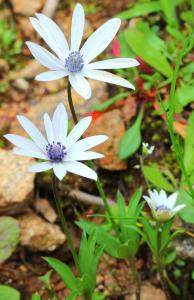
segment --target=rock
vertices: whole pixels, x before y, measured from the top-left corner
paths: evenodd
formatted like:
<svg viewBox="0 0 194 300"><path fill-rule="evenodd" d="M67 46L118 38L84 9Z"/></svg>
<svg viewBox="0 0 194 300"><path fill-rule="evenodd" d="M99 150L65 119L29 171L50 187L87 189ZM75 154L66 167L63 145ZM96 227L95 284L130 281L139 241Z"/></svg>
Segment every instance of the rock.
<svg viewBox="0 0 194 300"><path fill-rule="evenodd" d="M19 221L21 229L21 233L20 242L22 246L26 246L30 249L34 251L52 251L54 250L65 242L66 238L65 236L58 225L48 223L34 213L30 211L29 212L19 218Z"/></svg>
<svg viewBox="0 0 194 300"><path fill-rule="evenodd" d="M174 247L175 245L177 256L181 257L183 259L194 259L194 239L187 237L189 238L184 238L178 239L173 242Z"/></svg>
<svg viewBox="0 0 194 300"><path fill-rule="evenodd" d="M148 282L142 282L141 291L141 300L148 300L152 299L153 296L154 298L154 300L166 300L165 294L164 293L161 289L157 288L153 285ZM124 300L136 300L136 296L134 292L132 295L128 295L124 297Z"/></svg>
<svg viewBox="0 0 194 300"><path fill-rule="evenodd" d="M33 205L36 211L42 215L45 219L51 223L54 223L56 221L57 217L57 215L55 211L52 207L47 199L43 199L39 198L40 199L36 199L33 203Z"/></svg>
<svg viewBox="0 0 194 300"><path fill-rule="evenodd" d="M102 168L110 170L126 170L127 166L126 162L119 159L118 154L118 147L121 139L125 131L125 127L120 110L116 109L107 112L100 116L94 121L92 123L85 135L88 136L99 134L105 134L110 138L106 142L96 147L95 146L95 151L102 153L105 155L101 160L100 158L99 163Z"/></svg>
<svg viewBox="0 0 194 300"><path fill-rule="evenodd" d="M63 102L70 116L69 107L67 97L67 91L65 90L53 95L44 96L41 101L36 103L30 107L30 108L26 114L25 112L25 116L29 118L38 128L43 130L43 120L42 118L44 113L47 112L51 115L59 102ZM91 104L95 102L96 103L107 97L106 88L106 84L96 81L91 81L91 85L93 92L93 96L91 100L87 101L79 96L72 90L72 95L76 111L78 116L87 114L91 108ZM15 133L24 135L24 132L17 121L12 122L11 131Z"/></svg>
<svg viewBox="0 0 194 300"><path fill-rule="evenodd" d="M12 153L12 151L0 149L0 162L1 160L0 169L0 215L6 214L13 215L18 213L24 210L31 199L33 194L35 173L28 172L28 166L34 162L34 160L30 158L26 158L18 156Z"/></svg>
<svg viewBox="0 0 194 300"><path fill-rule="evenodd" d="M20 14L30 16L34 15L37 11L41 9L43 5L46 1L47 0L35 0L31 1L27 0L10 0L13 7L14 12Z"/></svg>
<svg viewBox="0 0 194 300"><path fill-rule="evenodd" d="M20 78L30 79L34 78L37 74L42 72L45 71L45 68L36 61L37 60L31 59L25 67L21 70L17 72L11 74L10 79L14 80Z"/></svg>
<svg viewBox="0 0 194 300"><path fill-rule="evenodd" d="M23 91L25 91L29 88L29 84L25 79L21 78L17 78L14 82L13 85L16 89Z"/></svg>

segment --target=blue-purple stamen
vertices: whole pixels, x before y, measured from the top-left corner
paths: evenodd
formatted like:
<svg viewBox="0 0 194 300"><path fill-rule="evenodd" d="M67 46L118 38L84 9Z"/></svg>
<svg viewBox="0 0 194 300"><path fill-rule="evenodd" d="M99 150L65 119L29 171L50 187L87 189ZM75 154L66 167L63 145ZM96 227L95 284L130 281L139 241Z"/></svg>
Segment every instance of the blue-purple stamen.
<svg viewBox="0 0 194 300"><path fill-rule="evenodd" d="M48 157L51 161L56 163L59 162L63 161L64 158L67 153L65 150L67 148L59 142L54 142L54 141L50 144L49 142L48 145L47 144L46 149Z"/></svg>
<svg viewBox="0 0 194 300"><path fill-rule="evenodd" d="M77 72L81 71L81 70L83 67L84 66L83 55L81 55L78 51L74 51L73 53L72 51L66 59L65 62L65 66L68 70L70 72Z"/></svg>
<svg viewBox="0 0 194 300"><path fill-rule="evenodd" d="M156 207L156 211L170 211L170 210L167 206L163 205L159 205Z"/></svg>

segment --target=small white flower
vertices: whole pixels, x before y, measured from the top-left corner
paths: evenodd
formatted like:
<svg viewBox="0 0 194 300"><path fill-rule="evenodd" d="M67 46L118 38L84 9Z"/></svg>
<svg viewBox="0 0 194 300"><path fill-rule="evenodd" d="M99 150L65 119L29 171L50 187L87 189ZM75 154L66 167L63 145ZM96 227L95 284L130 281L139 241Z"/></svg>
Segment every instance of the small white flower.
<svg viewBox="0 0 194 300"><path fill-rule="evenodd" d="M65 37L65 36L56 23L46 16L42 14L36 14L37 19L32 17L30 19L31 23L34 28L48 45L54 54L37 44L30 42L26 42L32 54L37 60L41 64L51 71L44 72L36 76L35 80L46 81L53 80L68 76L72 86L77 92L79 94L86 99L91 98L91 88L85 77L110 83L120 85L127 88L135 89L133 85L128 81L118 76L103 70L108 69L127 68L139 65L138 60L127 58L121 58L111 59L90 63L97 56L107 47L114 38L118 31L121 23L120 19L116 18L111 19L101 26L91 35L80 49L82 39L84 30L85 17L82 5L77 4L74 10L72 18L70 48Z"/></svg>
<svg viewBox="0 0 194 300"><path fill-rule="evenodd" d="M161 192L159 194L156 190L150 191L152 190L148 190L149 196L143 196L143 197L147 202L152 212L154 218L159 221L164 222L170 219L177 213L185 207L185 205L181 205L175 206L178 194L178 192L171 194L168 198L166 192L163 190L159 191Z"/></svg>
<svg viewBox="0 0 194 300"><path fill-rule="evenodd" d="M19 116L17 117L20 124L28 134L32 140L15 134L6 134L4 137L14 144L17 148L14 149L14 153L20 155L46 160L45 162L36 163L29 168L29 171L34 172L42 172L53 168L54 173L61 181L68 171L91 179L97 180L97 174L93 170L82 163L78 161L81 161L95 159L103 157L102 154L92 151L87 151L90 149L107 140L108 137L104 135L98 135L89 137L79 140L80 138L89 126L92 120L92 117L86 117L79 121L77 124L67 136L68 124L68 118L66 110L63 104L61 102L56 109L51 120L47 113L44 114L44 124L46 135L46 139L42 134L30 120L23 116Z"/></svg>
<svg viewBox="0 0 194 300"><path fill-rule="evenodd" d="M155 147L153 145L151 146L147 143L143 142L142 145L142 154L148 156L146 155L151 155L153 152Z"/></svg>

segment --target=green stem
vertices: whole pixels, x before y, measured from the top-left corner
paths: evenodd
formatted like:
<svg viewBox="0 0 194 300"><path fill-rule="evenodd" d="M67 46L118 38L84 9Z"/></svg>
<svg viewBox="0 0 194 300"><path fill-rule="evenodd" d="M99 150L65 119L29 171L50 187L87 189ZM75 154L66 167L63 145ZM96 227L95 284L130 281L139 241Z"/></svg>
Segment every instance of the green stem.
<svg viewBox="0 0 194 300"><path fill-rule="evenodd" d="M61 223L63 230L66 236L68 245L73 257L77 270L80 276L80 274L79 262L78 258L73 242L69 231L68 228L67 222L63 212L60 200L58 196L57 189L57 181L56 177L53 172L52 181L52 183L53 193L57 209L58 213Z"/></svg>
<svg viewBox="0 0 194 300"><path fill-rule="evenodd" d="M68 80L68 85L67 89L68 99L70 109L74 123L75 124L79 123L78 122L77 116L75 110L72 98L71 87L70 83Z"/></svg>
<svg viewBox="0 0 194 300"><path fill-rule="evenodd" d="M141 291L140 287L141 289L141 282L139 274L137 270L136 265L135 257L134 256L129 258L129 262L131 267L132 276L133 276L134 283L136 286L136 300L140 300L141 298L140 291Z"/></svg>
<svg viewBox="0 0 194 300"><path fill-rule="evenodd" d="M103 189L102 184L99 179L97 179L96 184L96 186L98 190L99 194L103 200L104 206L109 216L109 219L112 224L113 228L115 231L120 241L120 237L118 228L113 217L108 203L107 198ZM68 95L68 99L69 105L73 120L75 125L79 122L78 121L75 110L72 98L71 90L71 86L69 82L68 83L68 89L67 87ZM89 161L89 164L92 169L94 169L94 165L92 161Z"/></svg>
<svg viewBox="0 0 194 300"><path fill-rule="evenodd" d="M161 284L167 300L171 300L171 298L167 284L164 274L165 270L163 263L163 258L160 252L161 244L161 240L160 223L157 222L156 231L157 229L157 248L156 261L157 267L160 277Z"/></svg>
<svg viewBox="0 0 194 300"><path fill-rule="evenodd" d="M173 149L176 155L179 166L183 174L188 186L191 195L194 200L194 191L188 175L184 164L182 153L179 143L177 143L177 140L174 131L173 122L174 124L174 108L173 101L175 93L178 74L181 63L183 58L187 51L190 42L193 37L193 31L188 37L185 42L178 56L177 61L173 75L170 92L169 101L168 100L169 106L169 112L166 111L163 103L160 98L160 100L162 108L166 117L167 124L171 140L173 147Z"/></svg>

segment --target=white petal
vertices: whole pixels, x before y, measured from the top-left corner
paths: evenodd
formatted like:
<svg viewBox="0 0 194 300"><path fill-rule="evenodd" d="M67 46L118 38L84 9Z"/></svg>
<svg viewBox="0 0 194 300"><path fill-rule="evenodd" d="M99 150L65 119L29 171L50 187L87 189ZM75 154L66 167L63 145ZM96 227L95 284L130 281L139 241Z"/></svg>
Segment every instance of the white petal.
<svg viewBox="0 0 194 300"><path fill-rule="evenodd" d="M51 120L48 114L46 112L44 115L44 124L47 137L47 138L50 144L51 143L54 141L53 131L53 128Z"/></svg>
<svg viewBox="0 0 194 300"><path fill-rule="evenodd" d="M65 162L68 161L74 161L87 160L98 159L104 157L104 155L103 154L91 151L82 152L78 151L79 152L75 152L71 154L72 153L68 153L68 154L65 158Z"/></svg>
<svg viewBox="0 0 194 300"><path fill-rule="evenodd" d="M54 165L50 162L40 162L42 163L37 163L30 166L29 169L30 172L41 172L46 171L52 168L53 166Z"/></svg>
<svg viewBox="0 0 194 300"><path fill-rule="evenodd" d="M40 159L43 159L48 160L48 157L44 153L39 151L39 153L37 150L37 152L29 150L20 149L14 148L13 151L14 154L23 156L28 157Z"/></svg>
<svg viewBox="0 0 194 300"><path fill-rule="evenodd" d="M84 10L81 4L77 4L74 10L72 18L71 35L71 52L76 51L78 51L80 46L83 35L85 19Z"/></svg>
<svg viewBox="0 0 194 300"><path fill-rule="evenodd" d="M38 31L38 28L34 28L37 30L41 36L53 51L57 54L60 59L64 61L65 59L69 54L69 47L66 39L64 34L59 27L53 20L46 16L42 14L36 14L37 18L38 16L39 21L37 20L39 27L43 30L39 31L41 30Z"/></svg>
<svg viewBox="0 0 194 300"><path fill-rule="evenodd" d="M89 178L95 180L97 180L97 176L96 172L93 171L93 170L82 163L78 162L65 162L65 164L66 170L72 173L74 173L81 176Z"/></svg>
<svg viewBox="0 0 194 300"><path fill-rule="evenodd" d="M26 42L27 45L32 54L40 64L50 69L55 70L62 70L64 69L64 65L63 64L60 60L47 50L39 45L32 42Z"/></svg>
<svg viewBox="0 0 194 300"><path fill-rule="evenodd" d="M64 105L62 104L64 103L59 103L61 104L58 104L56 109L55 110L53 115L52 122L54 134L54 140L57 142L61 142L64 146L66 143L66 139L68 127L68 118L66 110Z"/></svg>
<svg viewBox="0 0 194 300"><path fill-rule="evenodd" d="M161 190L159 194L159 201L158 205L163 205L168 206L167 195L165 191L163 190Z"/></svg>
<svg viewBox="0 0 194 300"><path fill-rule="evenodd" d="M75 73L77 74L70 74L69 76L69 80L72 86L78 94L82 96L83 98L88 99L91 97L91 88L88 82L80 73Z"/></svg>
<svg viewBox="0 0 194 300"><path fill-rule="evenodd" d="M134 67L139 65L139 63L136 59L124 58L114 58L116 59L111 59L100 61L99 61L86 65L85 69L88 70L109 69L114 69L127 68Z"/></svg>
<svg viewBox="0 0 194 300"><path fill-rule="evenodd" d="M7 139L12 143L19 148L26 149L24 150L29 150L42 153L42 152L38 146L37 148L37 145L32 141L27 138L26 138L18 135L12 134L7 134L3 136Z"/></svg>
<svg viewBox="0 0 194 300"><path fill-rule="evenodd" d="M142 197L145 199L151 210L155 210L156 206L156 205L154 201L154 200L145 195L145 196Z"/></svg>
<svg viewBox="0 0 194 300"><path fill-rule="evenodd" d="M110 43L114 38L119 28L121 23L120 19L116 18L115 18L108 21L96 30L88 39L83 46L80 51L83 56L84 62L88 63L101 53Z"/></svg>
<svg viewBox="0 0 194 300"><path fill-rule="evenodd" d="M183 204L176 206L172 211L173 213L177 213L178 212L187 206Z"/></svg>
<svg viewBox="0 0 194 300"><path fill-rule="evenodd" d="M124 87L133 89L134 90L135 88L130 82L125 79L122 78L118 76L108 72L99 70L83 70L82 72L83 76L87 77L88 78L114 84L119 85Z"/></svg>
<svg viewBox="0 0 194 300"><path fill-rule="evenodd" d="M168 197L167 201L168 205L168 207L172 209L174 206L175 206L178 194L178 192L176 192L174 193Z"/></svg>
<svg viewBox="0 0 194 300"><path fill-rule="evenodd" d="M98 135L94 136L88 137L77 142L69 149L69 153L71 153L71 154L75 152L80 151L80 152L85 151L98 145L104 142L108 139L108 137L104 135Z"/></svg>
<svg viewBox="0 0 194 300"><path fill-rule="evenodd" d="M50 71L41 73L36 76L35 79L39 81L49 81L58 79L66 76L70 74L69 73L67 70L59 70L55 71Z"/></svg>
<svg viewBox="0 0 194 300"><path fill-rule="evenodd" d="M17 116L17 118L19 122L23 128L28 134L36 144L36 145L44 151L47 144L48 144L46 140L42 134L37 128L30 120L23 116Z"/></svg>
<svg viewBox="0 0 194 300"><path fill-rule="evenodd" d="M54 163L53 166L53 170L56 177L60 180L61 180L63 179L67 172L64 164L60 163Z"/></svg>
<svg viewBox="0 0 194 300"><path fill-rule="evenodd" d="M82 135L86 130L88 128L92 121L92 117L90 116L88 117L86 117L81 120L76 124L67 137L67 149L71 147Z"/></svg>

